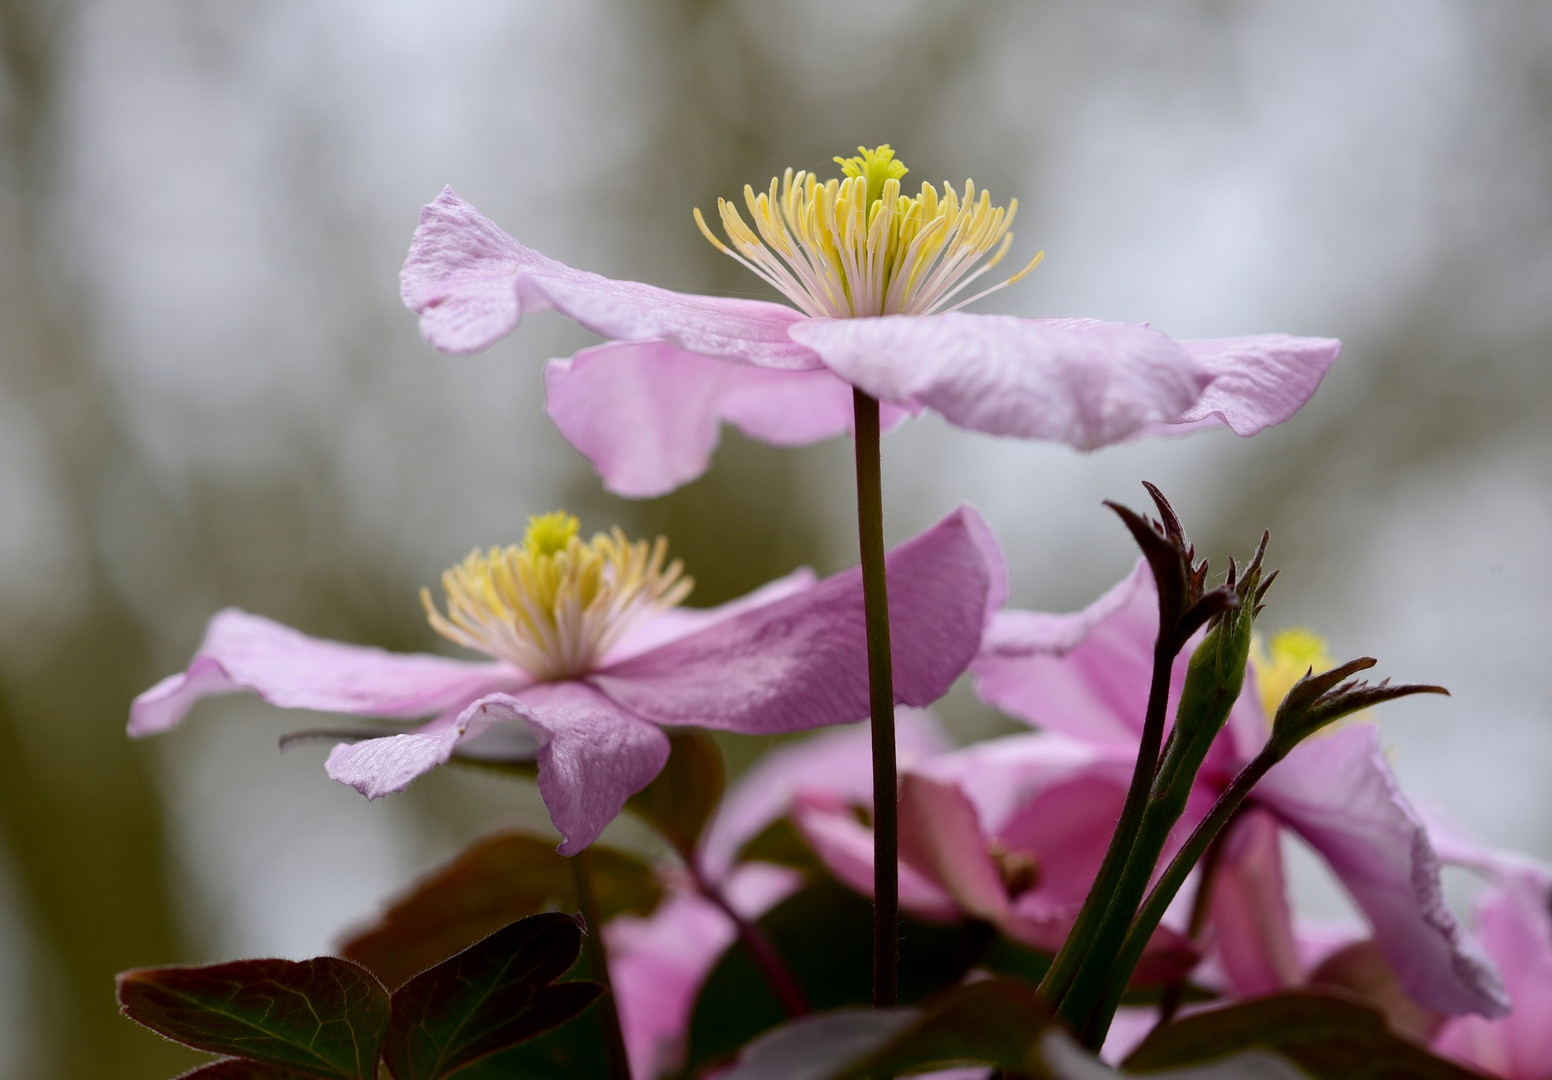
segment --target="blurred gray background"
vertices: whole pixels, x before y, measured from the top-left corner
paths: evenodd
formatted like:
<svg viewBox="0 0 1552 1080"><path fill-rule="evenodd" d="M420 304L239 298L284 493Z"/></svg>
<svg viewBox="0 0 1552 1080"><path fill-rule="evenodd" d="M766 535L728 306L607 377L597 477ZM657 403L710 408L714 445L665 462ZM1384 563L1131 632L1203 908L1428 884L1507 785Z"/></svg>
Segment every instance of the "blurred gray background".
<svg viewBox="0 0 1552 1080"><path fill-rule="evenodd" d="M1076 608L1127 570L1133 555L1101 498L1142 503L1142 477L1171 493L1204 552L1246 551L1266 525L1283 575L1264 625L1304 623L1328 635L1338 656L1378 655L1382 674L1447 683L1456 696L1390 706L1384 728L1408 787L1489 841L1551 856L1552 363L1552 8L1531 2L908 2L380 0L0 0L0 1076L157 1080L196 1060L114 1015L111 973L126 966L325 951L340 930L491 820L533 814L531 793L449 769L375 805L325 778L319 746L276 752L277 735L307 722L238 698L205 704L179 733L136 745L122 737L129 697L185 662L212 611L234 603L323 635L399 648L436 647L414 594L473 545L517 540L528 514L565 504L595 526L667 533L710 604L805 562L830 571L853 561L849 446L840 441L793 453L726 438L709 476L663 501L611 500L543 416L539 369L589 338L552 315L472 359L434 355L397 299L396 274L419 210L447 182L528 244L576 266L683 289L761 296L760 286L698 237L689 210L865 143L891 142L919 180L965 180L1021 201L1014 263L1043 247L1042 268L980 309L1147 320L1179 337L1279 330L1344 338L1344 358L1301 416L1248 442L1224 433L1095 453L987 439L919 420L885 441L890 538L902 540L964 500L978 504L1004 539L1023 606ZM1004 730L961 689L946 709L963 738Z"/></svg>

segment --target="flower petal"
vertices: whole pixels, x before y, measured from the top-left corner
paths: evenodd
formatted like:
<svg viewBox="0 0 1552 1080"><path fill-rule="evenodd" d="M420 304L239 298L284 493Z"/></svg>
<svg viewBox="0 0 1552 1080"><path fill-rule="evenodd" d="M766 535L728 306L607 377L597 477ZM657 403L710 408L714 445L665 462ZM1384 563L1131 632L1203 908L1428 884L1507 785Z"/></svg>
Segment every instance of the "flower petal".
<svg viewBox="0 0 1552 1080"><path fill-rule="evenodd" d="M1212 882L1211 917L1218 958L1234 992L1242 997L1260 996L1303 983L1305 974L1289 904L1277 822L1263 812L1248 812L1232 826L1220 866Z"/></svg>
<svg viewBox="0 0 1552 1080"><path fill-rule="evenodd" d="M1484 893L1477 903L1477 928L1486 949L1504 977L1514 1011L1509 1017L1494 1021L1469 1016L1450 1021L1436 1036L1433 1048L1465 1064L1501 1077L1538 1078L1552 1075L1552 917L1549 913L1547 887L1534 873L1500 879Z"/></svg>
<svg viewBox="0 0 1552 1080"><path fill-rule="evenodd" d="M337 744L331 751L325 765L326 772L333 779L353 787L369 799L376 799L402 790L419 777L446 763L459 743L488 729L491 723L482 713L483 699L458 710L445 713L412 732Z"/></svg>
<svg viewBox="0 0 1552 1080"><path fill-rule="evenodd" d="M862 825L852 813L846 802L822 794L801 794L793 804L792 820L816 854L837 879L861 895L872 896L874 891L874 838L872 830ZM940 885L906 862L899 866L898 894L901 908L918 917L933 921L958 921L961 917L960 908Z"/></svg>
<svg viewBox="0 0 1552 1080"><path fill-rule="evenodd" d="M776 601L596 672L589 681L631 712L658 723L694 725L753 733L786 732L855 721L868 715L866 644L860 570L854 569L829 577L805 592ZM988 529L973 510L962 507L930 530L890 552L886 561L897 702L924 707L944 694L978 649L989 602L1004 588L1005 568Z"/></svg>
<svg viewBox="0 0 1552 1080"><path fill-rule="evenodd" d="M521 244L457 196L449 187L423 209L401 276L401 298L421 318L421 334L438 349L458 353L478 352L512 331L523 315L553 308L601 337L630 341L664 340L695 353L735 358L760 366L803 370L818 366L812 352L789 339L786 328L805 317L793 308L768 302L677 293L632 281L619 281L568 267Z"/></svg>
<svg viewBox="0 0 1552 1080"><path fill-rule="evenodd" d="M943 315L811 320L792 326L790 337L813 350L840 377L886 402L933 409L957 426L996 435L1053 440L1089 450L1122 441L1148 425L1180 416L1197 403L1213 374L1165 334L1146 326L1085 319L1038 319L951 313Z"/></svg>
<svg viewBox="0 0 1552 1080"><path fill-rule="evenodd" d="M696 608L680 606L661 611L631 627L609 653L604 662L606 666L650 650L713 625L738 614L811 589L818 579L811 569L804 567L766 584L743 596L723 604L705 608Z"/></svg>
<svg viewBox="0 0 1552 1080"><path fill-rule="evenodd" d="M594 465L609 490L628 497L649 497L663 494L705 473L724 422L733 424L750 437L780 446L803 445L847 432L852 427L852 388L827 370L796 371L757 367L689 352L663 341L609 343L581 351L569 360L552 360L545 372L547 410L564 437Z"/></svg>
<svg viewBox="0 0 1552 1080"><path fill-rule="evenodd" d="M721 909L699 895L683 893L670 897L649 917L618 916L606 926L612 987L618 999L622 1030L635 1078L659 1077L680 1066L694 1002L707 975L737 934L732 922ZM731 904L744 918L757 919L801 885L801 876L788 868L753 862L740 867L726 883L725 894Z"/></svg>
<svg viewBox="0 0 1552 1080"><path fill-rule="evenodd" d="M700 843L701 870L714 881L727 875L740 848L787 812L798 792L822 793L848 803L866 806L872 804L871 729L866 723L826 731L780 747L760 758L729 791ZM896 715L896 749L898 766L904 769L947 749L950 744L930 712L902 708Z"/></svg>
<svg viewBox="0 0 1552 1080"><path fill-rule="evenodd" d="M1007 890L988 852L988 838L983 834L975 808L955 784L905 772L900 778L899 837L901 859L941 885L965 914L996 924L1005 920L1009 908Z"/></svg>
<svg viewBox="0 0 1552 1080"><path fill-rule="evenodd" d="M1016 611L997 612L988 630L980 653L972 664L978 695L986 702L1038 726L1102 744L1135 747L1148 701L1153 646L1158 624L1157 596L1146 564L1140 560L1131 574L1081 612L1063 615Z"/></svg>
<svg viewBox="0 0 1552 1080"><path fill-rule="evenodd" d="M554 683L527 688L520 697L496 693L478 703L479 719L525 721L540 738L538 787L552 820L564 839L557 849L562 855L574 855L586 848L621 811L626 800L656 777L666 762L671 748L666 735L655 726L631 714L581 683Z"/></svg>
<svg viewBox="0 0 1552 1080"><path fill-rule="evenodd" d="M1424 1006L1446 1014L1475 1013L1501 1017L1510 1007L1501 982L1478 945L1464 931L1445 902L1440 882L1440 866L1422 820L1402 794L1371 725L1358 725L1317 737L1299 746L1266 776L1256 790L1255 800L1301 835L1326 860L1372 924L1375 938L1407 991Z"/></svg>
<svg viewBox="0 0 1552 1080"><path fill-rule="evenodd" d="M203 642L184 673L170 676L137 697L131 707L129 734L136 737L173 729L198 698L245 689L280 707L382 717L411 718L432 715L461 705L496 687L514 688L526 680L519 671L501 662L476 663L423 654L395 654L381 649L316 639L270 620L235 609L225 609L212 619Z"/></svg>
<svg viewBox="0 0 1552 1080"><path fill-rule="evenodd" d="M1177 434L1208 427L1226 426L1240 436L1249 436L1286 420L1307 403L1339 354L1341 343L1337 339L1293 337L1282 333L1179 342L1189 355L1215 377L1196 402L1169 421L1149 425L1142 435Z"/></svg>

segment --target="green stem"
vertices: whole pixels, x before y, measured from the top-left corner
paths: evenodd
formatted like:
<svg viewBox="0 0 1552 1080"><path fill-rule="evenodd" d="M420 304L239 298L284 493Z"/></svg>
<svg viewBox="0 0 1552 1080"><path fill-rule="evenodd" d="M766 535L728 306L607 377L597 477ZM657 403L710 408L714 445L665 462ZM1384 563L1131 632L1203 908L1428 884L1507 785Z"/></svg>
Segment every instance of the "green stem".
<svg viewBox="0 0 1552 1080"><path fill-rule="evenodd" d="M1085 960L1111 900L1119 886L1136 842L1159 761L1175 650L1168 647L1162 628L1154 652L1149 698L1134 771L1118 823L1095 880L1071 930L1038 987L1037 994L1054 1009L1060 1006Z"/></svg>
<svg viewBox="0 0 1552 1080"><path fill-rule="evenodd" d="M584 947L590 966L605 989L598 1001L598 1013L611 1080L631 1080L630 1068L611 979L603 937L603 928L593 891L589 861L590 852L585 850L571 859L574 886L582 916L586 924Z"/></svg>
<svg viewBox="0 0 1552 1080"><path fill-rule="evenodd" d="M1233 826L1232 820L1211 844L1203 858L1188 923L1187 936L1194 943L1200 942L1211 908L1211 903L1218 871L1222 863L1225 845ZM1186 981L1183 977L1168 984L1162 992L1159 1004L1159 1015L1154 1028L1164 1027L1173 1019L1182 1001Z"/></svg>
<svg viewBox="0 0 1552 1080"><path fill-rule="evenodd" d="M1145 809L1133 849L1084 960L1060 1006L1059 1014L1074 1030L1080 1030L1106 992L1121 950L1165 847L1187 805L1198 772L1219 729L1216 725L1199 728L1190 724L1190 718L1177 714L1176 726L1168 740ZM1216 702L1224 717L1233 698Z"/></svg>
<svg viewBox="0 0 1552 1080"><path fill-rule="evenodd" d="M890 1008L897 1004L899 959L897 778L893 684L884 553L879 402L860 390L854 389L854 426L859 539L865 611L872 741L875 890L873 953L873 1006Z"/></svg>
<svg viewBox="0 0 1552 1080"><path fill-rule="evenodd" d="M1103 1043L1129 978L1150 938L1192 869L1235 815L1254 786L1282 757L1269 743L1235 778L1218 799L1207 816L1196 828L1155 885L1136 917L1111 968L1101 997L1082 1027L1085 1046L1096 1047Z"/></svg>

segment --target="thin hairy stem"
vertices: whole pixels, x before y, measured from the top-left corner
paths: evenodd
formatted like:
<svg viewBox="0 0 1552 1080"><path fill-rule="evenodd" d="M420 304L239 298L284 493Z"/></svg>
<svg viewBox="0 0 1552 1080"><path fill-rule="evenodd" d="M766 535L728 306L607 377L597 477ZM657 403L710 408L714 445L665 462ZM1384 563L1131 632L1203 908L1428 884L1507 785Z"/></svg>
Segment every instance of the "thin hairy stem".
<svg viewBox="0 0 1552 1080"><path fill-rule="evenodd" d="M585 850L571 859L573 879L582 916L586 924L584 947L596 978L606 988L598 1000L598 1014L611 1080L630 1080L630 1068L603 940L603 929L592 887L589 852Z"/></svg>
<svg viewBox="0 0 1552 1080"><path fill-rule="evenodd" d="M874 911L873 1006L891 1007L897 1004L899 955L897 777L893 682L885 569L881 482L880 413L878 400L854 388L854 418L859 539L864 597L869 679L874 800L875 907Z"/></svg>

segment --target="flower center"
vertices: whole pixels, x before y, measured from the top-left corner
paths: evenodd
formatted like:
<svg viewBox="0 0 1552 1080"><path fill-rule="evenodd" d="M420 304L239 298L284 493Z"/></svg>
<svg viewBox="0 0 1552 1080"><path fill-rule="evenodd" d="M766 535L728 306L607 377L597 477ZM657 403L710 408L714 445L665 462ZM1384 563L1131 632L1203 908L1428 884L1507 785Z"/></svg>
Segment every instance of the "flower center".
<svg viewBox="0 0 1552 1080"><path fill-rule="evenodd" d="M1288 628L1273 634L1269 643L1263 643L1258 635L1253 641L1252 662L1265 716L1271 718L1295 683L1310 671L1319 674L1335 666L1323 639L1311 631L1301 628Z"/></svg>
<svg viewBox="0 0 1552 1080"><path fill-rule="evenodd" d="M538 680L551 681L579 676L595 668L624 632L644 617L676 606L693 587L679 560L667 563L667 540L629 542L618 527L585 543L579 538L579 519L563 511L530 518L523 544L474 552L441 575L448 609L445 616L435 608L429 588L419 593L432 627L452 641L509 662Z"/></svg>
<svg viewBox="0 0 1552 1080"><path fill-rule="evenodd" d="M718 211L729 242L725 244L711 232L698 208L694 218L706 239L769 283L811 317L841 317L931 313L941 310L970 283L1002 261L1012 242L1011 228L1018 202L1012 199L1006 208L994 206L984 190L977 199L973 181L967 179L962 196L945 182L941 195L927 183L915 197L902 194L900 179L908 171L886 144L873 149L859 147L860 157L835 158L846 178L820 182L813 174L789 169L762 194L745 185L745 202L755 226L751 230L733 202L718 198ZM954 310L1023 278L1042 260L1042 252L1017 274L946 309Z"/></svg>

